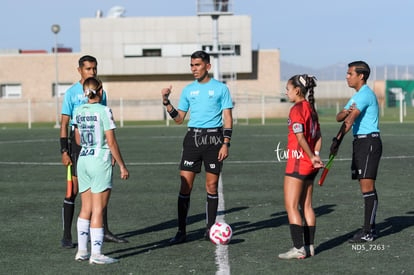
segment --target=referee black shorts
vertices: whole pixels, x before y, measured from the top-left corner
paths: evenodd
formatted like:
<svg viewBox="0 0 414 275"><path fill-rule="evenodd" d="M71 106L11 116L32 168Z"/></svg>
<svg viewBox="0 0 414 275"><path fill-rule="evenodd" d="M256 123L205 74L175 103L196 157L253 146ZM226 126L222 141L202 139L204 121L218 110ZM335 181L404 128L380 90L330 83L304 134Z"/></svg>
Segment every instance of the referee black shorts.
<svg viewBox="0 0 414 275"><path fill-rule="evenodd" d="M80 147L76 142L75 137L75 133L74 126L72 126L70 130L70 155L72 163L72 167L71 168L72 172L72 176L78 177L77 176L77 163L81 149L81 145Z"/></svg>
<svg viewBox="0 0 414 275"><path fill-rule="evenodd" d="M372 134L354 136L353 145L352 163L351 167L352 173L352 179L376 179L379 163L382 153L382 144L381 139L379 133L370 133Z"/></svg>
<svg viewBox="0 0 414 275"><path fill-rule="evenodd" d="M218 128L189 128L183 142L183 147L182 156L180 164L180 169L186 171L197 173L201 172L202 161L204 163L205 171L210 173L219 174L222 168L222 162L218 161L218 154L224 141L222 127Z"/></svg>

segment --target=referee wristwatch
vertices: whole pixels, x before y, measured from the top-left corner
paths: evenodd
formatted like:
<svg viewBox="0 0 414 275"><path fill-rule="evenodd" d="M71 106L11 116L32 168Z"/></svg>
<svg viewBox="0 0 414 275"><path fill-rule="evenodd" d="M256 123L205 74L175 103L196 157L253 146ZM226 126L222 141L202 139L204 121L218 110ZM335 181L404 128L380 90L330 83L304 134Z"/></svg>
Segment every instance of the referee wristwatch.
<svg viewBox="0 0 414 275"><path fill-rule="evenodd" d="M226 145L229 149L230 145L230 142L224 142L223 145Z"/></svg>
<svg viewBox="0 0 414 275"><path fill-rule="evenodd" d="M61 154L66 153L64 152L69 153L68 149L67 148L63 148L62 150L61 148Z"/></svg>

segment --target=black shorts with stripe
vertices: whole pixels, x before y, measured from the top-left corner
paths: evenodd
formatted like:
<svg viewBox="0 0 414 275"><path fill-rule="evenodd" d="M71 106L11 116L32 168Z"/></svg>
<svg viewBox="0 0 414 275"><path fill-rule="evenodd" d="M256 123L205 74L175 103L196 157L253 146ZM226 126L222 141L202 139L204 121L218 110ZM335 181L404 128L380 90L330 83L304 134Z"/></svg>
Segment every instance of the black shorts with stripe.
<svg viewBox="0 0 414 275"><path fill-rule="evenodd" d="M354 136L353 145L352 163L351 165L352 175L352 179L376 179L379 163L382 153L382 142L379 133L370 133L372 134Z"/></svg>
<svg viewBox="0 0 414 275"><path fill-rule="evenodd" d="M180 169L186 171L197 173L201 172L201 166L203 161L204 163L205 171L210 173L219 174L222 168L222 162L218 161L218 155L223 143L223 132L221 127L219 128L210 128L206 129L200 128L189 128L183 142L183 147L182 156L180 164Z"/></svg>

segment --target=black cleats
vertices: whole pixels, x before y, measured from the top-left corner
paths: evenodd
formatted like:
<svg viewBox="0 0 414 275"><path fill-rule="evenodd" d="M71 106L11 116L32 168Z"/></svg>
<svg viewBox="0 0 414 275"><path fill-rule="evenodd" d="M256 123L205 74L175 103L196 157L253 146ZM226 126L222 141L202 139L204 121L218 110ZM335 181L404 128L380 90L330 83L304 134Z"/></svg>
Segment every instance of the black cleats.
<svg viewBox="0 0 414 275"><path fill-rule="evenodd" d="M368 232L368 233L363 230L362 230L358 232L352 237L352 238L347 241L350 243L357 243L372 242L374 239L374 235L370 232Z"/></svg>
<svg viewBox="0 0 414 275"><path fill-rule="evenodd" d="M181 231L178 231L174 238L173 238L169 240L169 244L172 245L183 243L186 241L186 233Z"/></svg>
<svg viewBox="0 0 414 275"><path fill-rule="evenodd" d="M112 232L108 231L108 232L104 234L104 242L122 243L127 243L129 242L125 239L115 236Z"/></svg>
<svg viewBox="0 0 414 275"><path fill-rule="evenodd" d="M75 246L72 242L72 240L68 239L62 239L61 242L61 247L63 248L70 249L75 248Z"/></svg>

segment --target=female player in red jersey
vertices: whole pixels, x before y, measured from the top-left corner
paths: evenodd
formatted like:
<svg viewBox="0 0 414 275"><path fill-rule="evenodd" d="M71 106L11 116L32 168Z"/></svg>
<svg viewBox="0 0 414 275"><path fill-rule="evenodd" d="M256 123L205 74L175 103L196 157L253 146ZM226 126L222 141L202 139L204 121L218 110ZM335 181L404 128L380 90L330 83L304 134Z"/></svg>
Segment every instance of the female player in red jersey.
<svg viewBox="0 0 414 275"><path fill-rule="evenodd" d="M317 113L314 106L314 88L316 85L316 79L312 76L310 76L306 75L295 75L288 80L286 88L286 94L290 102L294 103L290 111L288 122L289 133L288 138L288 157L284 181L284 189L285 207L287 211L289 222L291 235L294 247L285 253L279 254L279 258L284 259L303 258L314 255L315 215L312 206L312 196L314 180L318 171L323 165L319 155L322 139ZM301 214L299 211L299 205L303 212L305 220L303 225Z"/></svg>

